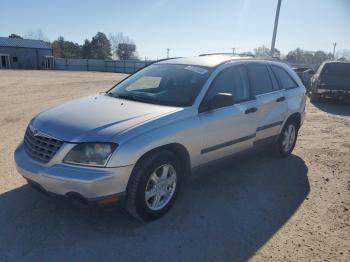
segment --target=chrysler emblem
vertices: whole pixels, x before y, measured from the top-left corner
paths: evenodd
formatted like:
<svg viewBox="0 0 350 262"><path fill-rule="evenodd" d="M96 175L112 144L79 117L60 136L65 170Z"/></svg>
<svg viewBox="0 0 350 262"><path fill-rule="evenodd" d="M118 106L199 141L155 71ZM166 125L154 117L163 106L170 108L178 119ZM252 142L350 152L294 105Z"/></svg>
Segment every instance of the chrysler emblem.
<svg viewBox="0 0 350 262"><path fill-rule="evenodd" d="M38 136L39 134L39 130L34 128L32 125L29 125L29 128L33 135L34 136Z"/></svg>
<svg viewBox="0 0 350 262"><path fill-rule="evenodd" d="M39 135L39 131L38 130L34 130L33 133L34 136L38 136Z"/></svg>
<svg viewBox="0 0 350 262"><path fill-rule="evenodd" d="M31 125L29 125L29 129L30 129L34 137L39 136L48 138L52 139L56 139L57 141L57 139L47 134L43 133L39 130L35 128Z"/></svg>

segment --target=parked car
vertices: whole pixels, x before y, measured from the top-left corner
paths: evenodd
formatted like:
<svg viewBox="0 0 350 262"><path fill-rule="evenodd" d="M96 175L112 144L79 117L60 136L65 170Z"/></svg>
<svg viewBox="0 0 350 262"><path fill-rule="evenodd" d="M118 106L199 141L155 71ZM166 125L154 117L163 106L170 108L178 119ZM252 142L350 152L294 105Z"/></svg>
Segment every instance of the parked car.
<svg viewBox="0 0 350 262"><path fill-rule="evenodd" d="M310 88L311 83L311 79L315 72L314 70L308 67L293 67L293 69L297 74L301 80L307 90Z"/></svg>
<svg viewBox="0 0 350 262"><path fill-rule="evenodd" d="M350 62L342 61L344 62L336 61L328 61L322 63L318 69L315 75L311 78L310 96L310 100L313 102L317 101L321 98L326 98L326 97L339 99L346 100L350 98Z"/></svg>
<svg viewBox="0 0 350 262"><path fill-rule="evenodd" d="M260 145L271 145L276 155L286 157L290 155L296 143L298 131L303 122L305 106L305 89L301 81L289 66L279 62L260 60L248 57L238 57L223 55L207 55L205 56L167 60L150 65L130 76L106 92L68 102L39 114L31 120L26 130L23 142L19 145L14 154L17 169L30 184L43 191L63 196L85 203L102 205L120 202L130 214L143 220L153 220L165 214L174 203L180 188L192 175L213 161L254 148Z"/></svg>

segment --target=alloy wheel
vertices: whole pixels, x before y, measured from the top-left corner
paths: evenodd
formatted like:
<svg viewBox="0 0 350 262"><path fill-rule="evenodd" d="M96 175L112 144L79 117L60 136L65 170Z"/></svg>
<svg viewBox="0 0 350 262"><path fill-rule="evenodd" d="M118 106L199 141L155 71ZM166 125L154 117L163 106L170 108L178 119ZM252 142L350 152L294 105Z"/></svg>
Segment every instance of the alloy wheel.
<svg viewBox="0 0 350 262"><path fill-rule="evenodd" d="M175 169L171 164L165 164L158 167L154 170L149 178L146 186L145 195L145 200L147 205L151 210L156 211L161 209L169 203L173 196L176 188L177 182L177 175Z"/></svg>

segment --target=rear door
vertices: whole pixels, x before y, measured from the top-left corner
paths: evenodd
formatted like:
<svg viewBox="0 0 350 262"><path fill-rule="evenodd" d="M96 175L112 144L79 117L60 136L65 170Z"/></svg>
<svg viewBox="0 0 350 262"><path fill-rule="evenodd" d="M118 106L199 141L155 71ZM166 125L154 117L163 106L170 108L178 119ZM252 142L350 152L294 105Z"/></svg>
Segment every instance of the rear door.
<svg viewBox="0 0 350 262"><path fill-rule="evenodd" d="M257 106L256 101L253 96L250 89L248 76L246 67L243 65L235 65L222 70L213 81L201 105L203 105L212 99L218 93L229 93L233 95L235 100L235 104L231 106L200 112L199 117L201 124L200 133L201 131L201 161L202 163L221 158L252 147L255 137L257 113Z"/></svg>
<svg viewBox="0 0 350 262"><path fill-rule="evenodd" d="M286 99L288 110L289 113L294 112L298 112L300 111L300 107L302 103L305 103L305 97L304 92L300 92L300 88L298 84L290 74L283 68L279 66L275 65L271 65L271 69L274 75L278 81L280 87L284 93L284 95Z"/></svg>
<svg viewBox="0 0 350 262"><path fill-rule="evenodd" d="M257 102L258 110L256 136L256 141L272 137L278 134L281 126L286 116L288 107L284 91L279 89L279 86L275 77L270 70L266 63L249 63L248 66L251 83Z"/></svg>

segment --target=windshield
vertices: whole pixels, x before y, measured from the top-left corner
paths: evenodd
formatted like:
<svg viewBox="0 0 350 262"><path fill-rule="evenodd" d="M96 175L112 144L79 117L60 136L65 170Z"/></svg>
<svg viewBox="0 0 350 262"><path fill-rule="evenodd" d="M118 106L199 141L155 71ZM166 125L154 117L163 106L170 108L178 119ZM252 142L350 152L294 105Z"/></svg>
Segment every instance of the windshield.
<svg viewBox="0 0 350 262"><path fill-rule="evenodd" d="M168 64L154 64L143 69L132 75L117 85L109 91L110 95L121 98L140 101L142 102L159 104L163 105L183 107L192 105L203 85L209 76L209 72L208 68L195 66Z"/></svg>
<svg viewBox="0 0 350 262"><path fill-rule="evenodd" d="M321 75L338 76L340 76L345 77L345 76L349 77L350 75L350 63L328 63L324 65Z"/></svg>

